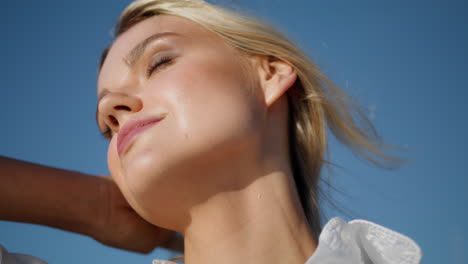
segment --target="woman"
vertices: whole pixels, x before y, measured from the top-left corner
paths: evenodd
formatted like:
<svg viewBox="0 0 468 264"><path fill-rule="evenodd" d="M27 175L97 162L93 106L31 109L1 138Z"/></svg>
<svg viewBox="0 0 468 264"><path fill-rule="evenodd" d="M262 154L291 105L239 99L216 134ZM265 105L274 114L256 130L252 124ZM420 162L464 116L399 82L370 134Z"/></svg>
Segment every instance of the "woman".
<svg viewBox="0 0 468 264"><path fill-rule="evenodd" d="M410 239L364 220L347 223L335 218L321 230L317 185L326 154L326 130L327 126L339 140L375 163L383 165L396 161L383 152L381 141L366 118L344 93L333 85L304 54L279 33L251 19L200 1L134 1L123 13L116 28L116 40L103 55L98 82L98 122L103 132L109 139L108 163L112 176L131 207L148 222L161 228L183 233L186 263L389 263L419 263L420 250Z"/></svg>

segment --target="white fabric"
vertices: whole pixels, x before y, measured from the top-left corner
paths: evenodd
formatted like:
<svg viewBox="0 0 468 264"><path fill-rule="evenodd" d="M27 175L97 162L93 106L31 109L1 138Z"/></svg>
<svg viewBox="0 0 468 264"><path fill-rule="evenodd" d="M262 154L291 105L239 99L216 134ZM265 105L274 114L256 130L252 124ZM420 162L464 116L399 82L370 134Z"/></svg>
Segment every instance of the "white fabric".
<svg viewBox="0 0 468 264"><path fill-rule="evenodd" d="M371 222L363 220L354 220L347 223L342 219L337 217L332 219L325 225L319 238L319 244L313 255L305 264L340 264L344 263L351 264L419 264L422 256L421 251L417 244L409 238L396 232Z"/></svg>
<svg viewBox="0 0 468 264"><path fill-rule="evenodd" d="M422 256L421 251L417 244L409 238L396 232L371 222L363 220L353 220L348 223L340 218L336 217L327 222L320 235L318 247L312 256L307 260L305 264L419 264ZM153 264L175 264L173 261L153 260Z"/></svg>
<svg viewBox="0 0 468 264"><path fill-rule="evenodd" d="M318 247L314 253L305 264L419 264L422 256L421 251L417 244L409 238L396 232L371 222L363 220L354 220L347 223L342 219L337 217L330 220L324 227L320 235ZM47 263L35 257L27 255L10 253L0 245L0 264L47 264ZM159 260L153 260L153 264L173 264L175 262Z"/></svg>

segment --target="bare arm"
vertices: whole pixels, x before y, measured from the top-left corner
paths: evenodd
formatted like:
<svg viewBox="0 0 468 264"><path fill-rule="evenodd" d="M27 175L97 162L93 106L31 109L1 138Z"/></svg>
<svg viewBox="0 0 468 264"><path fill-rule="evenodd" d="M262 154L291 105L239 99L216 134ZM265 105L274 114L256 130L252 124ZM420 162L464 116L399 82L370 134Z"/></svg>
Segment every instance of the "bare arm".
<svg viewBox="0 0 468 264"><path fill-rule="evenodd" d="M90 219L96 219L100 215L99 204L99 198L103 191L104 186L99 178L85 175L80 173L47 167L4 157L0 157L0 219L4 220L24 222L45 225L83 234L91 235L93 227Z"/></svg>
<svg viewBox="0 0 468 264"><path fill-rule="evenodd" d="M127 203L114 183L109 177L98 177L61 169L53 168L3 157L0 157L0 219L4 220L31 223L49 226L90 236L107 245L124 249L140 252L149 252L157 246L161 246L180 251L182 246L182 241L175 239L171 231L156 227L148 223L137 215Z"/></svg>

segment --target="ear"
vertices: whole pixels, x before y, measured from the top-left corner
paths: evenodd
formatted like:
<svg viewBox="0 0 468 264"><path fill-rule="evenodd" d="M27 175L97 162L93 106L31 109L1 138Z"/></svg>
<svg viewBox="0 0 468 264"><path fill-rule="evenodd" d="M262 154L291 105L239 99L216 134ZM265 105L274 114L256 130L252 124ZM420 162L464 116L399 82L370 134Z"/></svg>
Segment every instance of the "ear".
<svg viewBox="0 0 468 264"><path fill-rule="evenodd" d="M269 107L277 101L288 89L292 87L296 80L297 76L295 69L289 64L275 57L271 56L262 56L257 58L256 66L258 71L259 77L259 82L263 91L266 105Z"/></svg>

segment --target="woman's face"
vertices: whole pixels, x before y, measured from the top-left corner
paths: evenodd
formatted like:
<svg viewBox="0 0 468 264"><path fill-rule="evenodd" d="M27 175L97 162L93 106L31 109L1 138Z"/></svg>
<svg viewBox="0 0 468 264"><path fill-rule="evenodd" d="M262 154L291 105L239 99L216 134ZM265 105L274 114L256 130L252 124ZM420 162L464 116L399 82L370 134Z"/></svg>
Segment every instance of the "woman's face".
<svg viewBox="0 0 468 264"><path fill-rule="evenodd" d="M177 200L167 198L185 191L198 192L205 188L193 188L217 180L213 179L200 185L204 170L215 164L227 163L250 148L255 137L258 120L263 114L262 99L256 88L254 79L246 73L247 58L216 36L197 24L185 19L173 16L155 16L139 23L123 34L115 41L101 69L98 82L98 121L102 130L107 126L112 132L108 153L108 163L111 174L130 203L142 216L151 221L155 213L152 208L171 210Z"/></svg>

